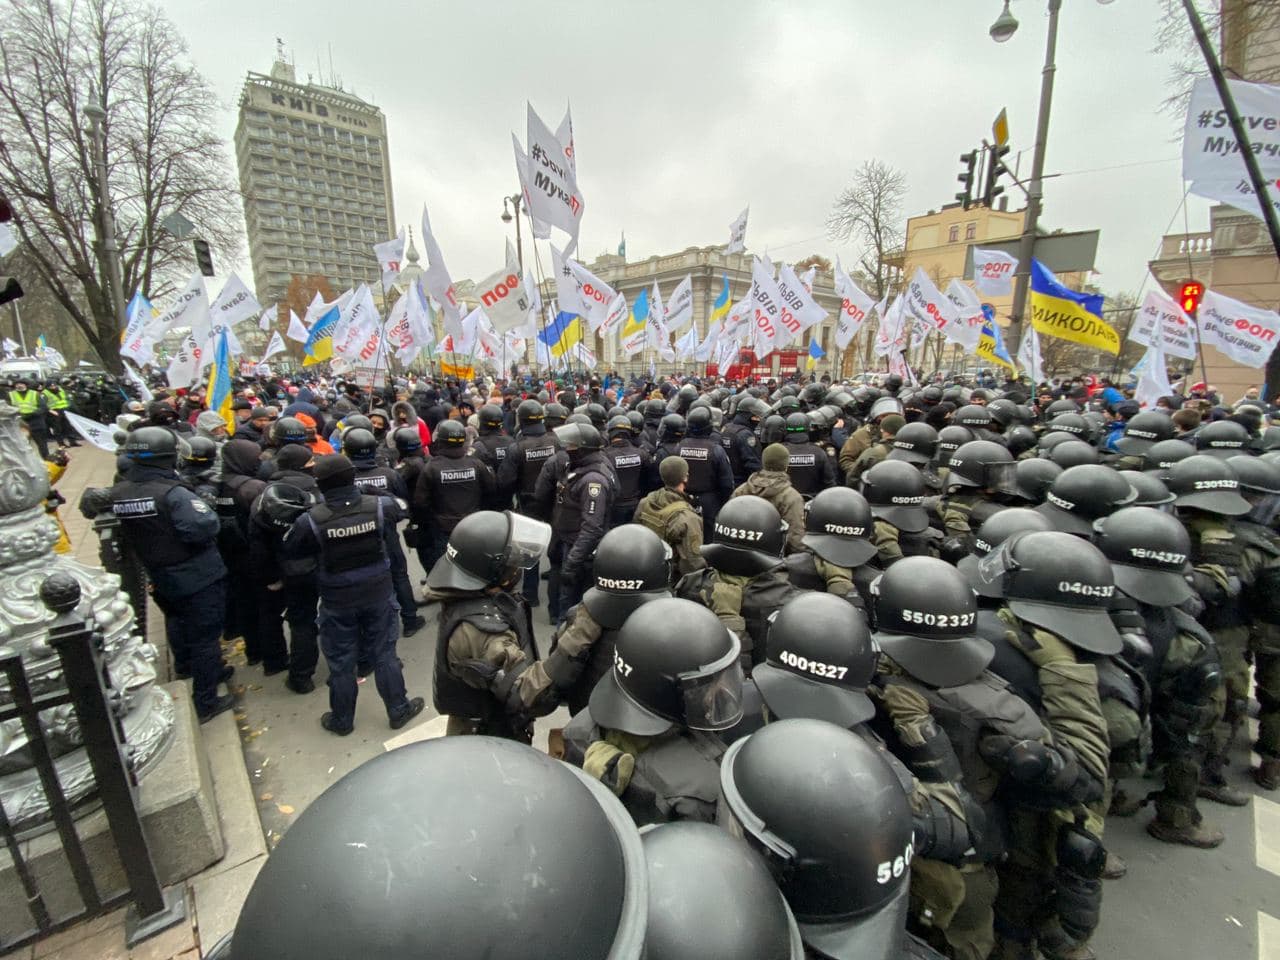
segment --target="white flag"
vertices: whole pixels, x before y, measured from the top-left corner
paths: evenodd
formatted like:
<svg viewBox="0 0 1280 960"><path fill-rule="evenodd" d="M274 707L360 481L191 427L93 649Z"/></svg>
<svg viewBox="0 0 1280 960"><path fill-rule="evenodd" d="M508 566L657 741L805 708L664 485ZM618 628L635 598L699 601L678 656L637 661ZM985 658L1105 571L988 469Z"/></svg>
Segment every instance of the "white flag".
<svg viewBox="0 0 1280 960"><path fill-rule="evenodd" d="M153 318L147 318L143 330L143 335L151 339L158 339L166 332L172 329L185 326L198 329L207 324L209 305L203 275L196 272L178 293L169 308Z"/></svg>
<svg viewBox="0 0 1280 960"><path fill-rule="evenodd" d="M986 318L977 294L973 289L958 279L951 279L945 293L956 309L958 321L949 334L944 330L944 335L952 342L960 344L966 353L971 353L976 350Z"/></svg>
<svg viewBox="0 0 1280 960"><path fill-rule="evenodd" d="M379 263L382 273L382 286L385 291L398 278L404 255L406 239L405 229L402 227L397 236L390 240L372 246Z"/></svg>
<svg viewBox="0 0 1280 960"><path fill-rule="evenodd" d="M783 264L779 269L777 283L783 302L781 308L781 326L776 346L784 347L798 339L804 331L825 320L829 313L813 299L811 292L797 276L790 265Z"/></svg>
<svg viewBox="0 0 1280 960"><path fill-rule="evenodd" d="M896 296L887 309L880 311L880 319L873 353L877 356L883 357L901 353L905 348L905 342L909 327L907 320L909 315L901 296Z"/></svg>
<svg viewBox="0 0 1280 960"><path fill-rule="evenodd" d="M1263 368L1276 345L1280 329L1280 315L1224 296L1209 290L1204 293L1198 310L1201 338L1203 344L1214 347L1234 361L1253 368Z"/></svg>
<svg viewBox="0 0 1280 960"><path fill-rule="evenodd" d="M973 261L974 283L977 290L984 295L995 297L1008 296L1012 294L1012 280L1016 272L1018 264L1017 258L1002 251L973 248Z"/></svg>
<svg viewBox="0 0 1280 960"><path fill-rule="evenodd" d="M604 320L596 331L601 337L606 337L612 334L614 330L619 329L621 325L629 315L629 307L625 295L620 292L615 295L610 304Z"/></svg>
<svg viewBox="0 0 1280 960"><path fill-rule="evenodd" d="M693 357L697 361L705 363L710 361L718 346L721 335L721 324L717 323L711 326L705 338L695 351ZM697 330L695 325L691 330Z"/></svg>
<svg viewBox="0 0 1280 960"><path fill-rule="evenodd" d="M429 263L424 273L424 281L427 290L441 307L442 318L446 331L457 334L461 332L460 324L462 313L449 272L444 262L440 248L431 230L427 209L424 203L422 218L422 230L424 249Z"/></svg>
<svg viewBox="0 0 1280 960"><path fill-rule="evenodd" d="M753 327L755 317L749 296L733 304L724 320L721 335L722 340L733 343L740 343Z"/></svg>
<svg viewBox="0 0 1280 960"><path fill-rule="evenodd" d="M902 295L906 311L930 329L941 331L946 338L955 342L962 342L957 338L961 334L959 314L954 304L940 292L921 267L917 267Z"/></svg>
<svg viewBox="0 0 1280 960"><path fill-rule="evenodd" d="M1134 398L1142 409L1152 409L1161 397L1171 396L1174 392L1168 380L1167 370L1163 352L1158 344L1151 344L1148 348L1141 362L1142 372L1134 390Z"/></svg>
<svg viewBox="0 0 1280 960"><path fill-rule="evenodd" d="M224 326L230 332L233 327L244 321L259 315L263 309L254 296L236 274L232 273L218 295L210 306L210 312L212 319L212 335L218 336Z"/></svg>
<svg viewBox="0 0 1280 960"><path fill-rule="evenodd" d="M758 258L753 258L752 269L752 283L748 298L751 304L753 331L753 343L758 357L762 357L773 351L780 337L782 313L782 294L772 276L772 271Z"/></svg>
<svg viewBox="0 0 1280 960"><path fill-rule="evenodd" d="M154 398L153 393L138 372L128 363L124 364L125 374L128 379L135 384L139 392L139 396L143 403L149 404Z"/></svg>
<svg viewBox="0 0 1280 960"><path fill-rule="evenodd" d="M608 317L616 295L616 291L581 264L559 251L552 245L553 266L556 271L557 293L561 311L584 317L592 332L596 332Z"/></svg>
<svg viewBox="0 0 1280 960"><path fill-rule="evenodd" d="M800 282L810 294L812 294L813 286L816 280L816 275L817 267L815 263L807 269L804 275L799 277Z"/></svg>
<svg viewBox="0 0 1280 960"><path fill-rule="evenodd" d="M528 319L529 303L523 278L514 251L508 241L507 248L507 261L502 269L477 283L475 293L496 331L502 332L519 327Z"/></svg>
<svg viewBox="0 0 1280 960"><path fill-rule="evenodd" d="M1031 325L1023 327L1022 338L1016 358L1017 362L1036 384L1045 380L1038 332Z"/></svg>
<svg viewBox="0 0 1280 960"><path fill-rule="evenodd" d="M842 302L841 310L836 321L834 339L837 349L842 351L846 349L874 307L874 301L857 286L837 261L834 274L836 291Z"/></svg>
<svg viewBox="0 0 1280 960"><path fill-rule="evenodd" d="M674 347L676 356L682 360L693 358L699 347L699 341L696 326L691 325L688 331L675 343Z"/></svg>
<svg viewBox="0 0 1280 960"><path fill-rule="evenodd" d="M182 340L173 354L166 372L166 376L170 387L175 388L190 386L199 374L201 367L202 344L197 343L193 334L189 332Z"/></svg>
<svg viewBox="0 0 1280 960"><path fill-rule="evenodd" d="M518 170L528 210L534 220L561 229L572 238L576 247L584 206L584 202L576 181L576 172L567 159L566 148L546 126L531 105L527 103L527 140L528 152L523 170ZM519 144L516 140L517 164L520 159Z"/></svg>
<svg viewBox="0 0 1280 960"><path fill-rule="evenodd" d="M259 321L258 326L260 330L264 332L272 329L274 323L278 316L279 308L279 303L263 311Z"/></svg>
<svg viewBox="0 0 1280 960"><path fill-rule="evenodd" d="M290 339L301 343L305 343L309 335L309 331L302 321L292 309L290 309L290 318L288 330L286 336Z"/></svg>
<svg viewBox="0 0 1280 960"><path fill-rule="evenodd" d="M1196 180L1189 187L1190 193L1218 202L1224 203L1261 219L1265 218L1251 182L1247 176L1243 174L1231 180L1216 181ZM1268 197L1273 209L1280 213L1280 189L1273 180L1266 181Z"/></svg>
<svg viewBox="0 0 1280 960"><path fill-rule="evenodd" d="M7 221L0 224L0 257L5 257L15 249L17 245L17 236L10 222Z"/></svg>
<svg viewBox="0 0 1280 960"><path fill-rule="evenodd" d="M680 330L693 319L693 299L691 275L687 275L676 287L666 304L666 321L669 328L673 333Z"/></svg>
<svg viewBox="0 0 1280 960"><path fill-rule="evenodd" d="M118 449L113 438L114 432L113 428L65 409L63 413L66 419L85 440L102 450L113 453Z"/></svg>
<svg viewBox="0 0 1280 960"><path fill-rule="evenodd" d="M556 131L556 139L564 149L565 156L570 168L576 176L576 161L573 130L570 107L567 106L565 115Z"/></svg>
<svg viewBox="0 0 1280 960"><path fill-rule="evenodd" d="M8 356L17 356L21 348L19 344L6 336L3 341L3 352Z"/></svg>
<svg viewBox="0 0 1280 960"><path fill-rule="evenodd" d="M273 332L265 352L262 358L263 362L275 355L284 352L286 348L283 338L278 330Z"/></svg>
<svg viewBox="0 0 1280 960"><path fill-rule="evenodd" d="M381 327L381 320L367 284L361 284L352 295L335 326L332 341L334 354L350 360L366 351L370 340Z"/></svg>
<svg viewBox="0 0 1280 960"><path fill-rule="evenodd" d="M436 341L434 318L429 299L419 283L414 283L406 293L408 298L406 306L408 320L412 337L414 353L408 353L399 359L406 365L412 362L417 352L434 348Z"/></svg>
<svg viewBox="0 0 1280 960"><path fill-rule="evenodd" d="M1197 356L1197 337L1195 324L1182 308L1180 304L1162 290L1157 288L1148 292L1128 332L1127 339L1148 346L1158 342L1166 356L1195 360Z"/></svg>
<svg viewBox="0 0 1280 960"><path fill-rule="evenodd" d="M150 363L154 358L153 350L154 338L144 333L153 317L154 311L149 301L138 291L130 301L126 310L126 327L121 340L120 355L133 360L140 365Z"/></svg>
<svg viewBox="0 0 1280 960"><path fill-rule="evenodd" d="M740 356L738 345L731 341L720 343L717 354L717 365L721 376L725 375L728 368L736 362Z"/></svg>
<svg viewBox="0 0 1280 960"><path fill-rule="evenodd" d="M745 236L749 211L749 207L742 211L738 218L729 225L730 237L725 250L726 254L740 253L745 251Z"/></svg>
<svg viewBox="0 0 1280 960"><path fill-rule="evenodd" d="M665 309L663 305L657 281L655 279L650 304L650 317L646 332L647 345L656 349L658 354L661 358L670 362L675 360L675 353L671 343L671 335L666 322Z"/></svg>
<svg viewBox="0 0 1280 960"><path fill-rule="evenodd" d="M1182 178L1191 182L1236 181L1244 173L1244 164L1231 129L1227 115L1212 79L1206 76L1196 80L1189 99L1183 139ZM1274 121L1280 114L1280 86L1229 79L1227 84L1243 121L1261 173L1268 181L1280 176L1280 125Z"/></svg>

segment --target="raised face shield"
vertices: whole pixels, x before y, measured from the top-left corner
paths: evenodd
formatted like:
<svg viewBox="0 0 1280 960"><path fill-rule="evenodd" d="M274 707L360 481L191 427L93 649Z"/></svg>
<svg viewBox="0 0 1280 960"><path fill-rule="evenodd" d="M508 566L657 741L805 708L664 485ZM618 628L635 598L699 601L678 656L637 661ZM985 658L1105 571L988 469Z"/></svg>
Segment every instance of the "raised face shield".
<svg viewBox="0 0 1280 960"><path fill-rule="evenodd" d="M529 569L538 565L548 549L552 533L550 525L516 513L507 512L510 528L502 565L509 569Z"/></svg>

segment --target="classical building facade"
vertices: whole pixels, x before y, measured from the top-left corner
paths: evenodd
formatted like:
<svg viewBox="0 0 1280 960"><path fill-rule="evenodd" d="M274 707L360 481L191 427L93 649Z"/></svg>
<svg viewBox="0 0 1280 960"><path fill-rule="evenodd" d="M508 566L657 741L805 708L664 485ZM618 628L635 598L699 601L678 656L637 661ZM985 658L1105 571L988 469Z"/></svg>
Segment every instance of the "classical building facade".
<svg viewBox="0 0 1280 960"><path fill-rule="evenodd" d="M240 100L235 144L256 292L259 302L268 303L282 297L292 275L323 274L334 289L341 290L367 281L377 291L379 270L371 245L395 235L386 123L380 109L334 87L297 81L292 64L279 59L268 74L248 73Z"/></svg>

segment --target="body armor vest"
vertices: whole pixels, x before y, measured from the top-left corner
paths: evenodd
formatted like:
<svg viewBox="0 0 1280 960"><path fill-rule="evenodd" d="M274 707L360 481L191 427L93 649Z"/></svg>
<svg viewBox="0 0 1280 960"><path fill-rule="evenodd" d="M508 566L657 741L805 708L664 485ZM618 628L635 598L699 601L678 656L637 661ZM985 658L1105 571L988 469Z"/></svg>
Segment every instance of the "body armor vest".
<svg viewBox="0 0 1280 960"><path fill-rule="evenodd" d="M537 659L529 610L525 603L506 593L490 595L480 595L448 601L441 611L435 653L435 667L433 673L433 703L440 713L471 719L488 719L503 712L503 705L486 691L470 686L454 676L448 669L448 646L453 633L464 622L488 634L515 633L521 648L530 662Z"/></svg>
<svg viewBox="0 0 1280 960"><path fill-rule="evenodd" d="M687 461L689 468L689 473L685 491L694 496L712 492L714 488L714 473L712 465L713 452L716 445L710 439L689 437L681 440L675 453Z"/></svg>
<svg viewBox="0 0 1280 960"><path fill-rule="evenodd" d="M339 574L377 565L387 566L388 560L382 538L382 512L381 501L378 497L363 495L349 506L336 508L325 502L311 509L308 516L320 546L320 570L327 574Z"/></svg>
<svg viewBox="0 0 1280 960"><path fill-rule="evenodd" d="M159 478L138 482L125 480L114 486L111 491L113 515L120 521L124 542L134 555L141 559L146 567L165 567L182 563L199 555L209 548L209 543L191 544L182 542L174 535L165 498L171 490L182 485L176 477L172 480Z"/></svg>

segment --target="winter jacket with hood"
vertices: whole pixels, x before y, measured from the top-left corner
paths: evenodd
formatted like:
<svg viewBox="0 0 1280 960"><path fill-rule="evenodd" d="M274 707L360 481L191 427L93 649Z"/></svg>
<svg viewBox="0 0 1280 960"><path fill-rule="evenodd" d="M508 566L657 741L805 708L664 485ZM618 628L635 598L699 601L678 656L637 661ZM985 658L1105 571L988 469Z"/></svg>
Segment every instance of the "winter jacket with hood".
<svg viewBox="0 0 1280 960"><path fill-rule="evenodd" d="M407 401L398 401L392 405L392 414L386 442L390 448L395 449L394 432L401 427L400 418L404 417L404 426L415 427L418 432L424 452L428 450L431 442L431 432L426 422L419 417L413 404Z"/></svg>

